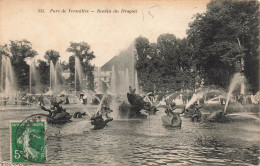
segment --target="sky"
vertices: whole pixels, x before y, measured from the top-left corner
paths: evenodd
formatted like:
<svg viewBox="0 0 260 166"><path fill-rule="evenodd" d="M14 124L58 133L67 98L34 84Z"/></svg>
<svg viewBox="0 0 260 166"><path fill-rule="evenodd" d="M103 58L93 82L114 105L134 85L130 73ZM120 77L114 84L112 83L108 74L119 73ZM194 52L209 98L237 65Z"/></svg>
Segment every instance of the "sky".
<svg viewBox="0 0 260 166"><path fill-rule="evenodd" d="M98 0L94 1L84 0L9 0L0 0L0 45L7 44L11 40L21 40L26 39L32 43L32 48L38 52L36 59L42 59L46 51L52 49L58 51L61 56L61 60L67 61L71 53L65 51L72 42L87 42L90 46L96 57L91 63L97 66L101 66L130 45L137 37L142 36L148 38L150 42L156 42L157 38L160 34L167 33L174 34L177 38L182 38L186 37L186 32L189 22L191 22L194 14L206 12L206 6L209 0L146 0L141 1L133 0L108 0L104 1ZM88 10L88 13L74 13L68 11L70 10L82 10L80 9ZM111 13L97 13L98 10L110 10ZM135 13L121 13L123 10L131 10ZM118 13L113 13L114 9L118 10ZM38 11L44 8L44 13ZM63 8L66 12L62 13Z"/></svg>

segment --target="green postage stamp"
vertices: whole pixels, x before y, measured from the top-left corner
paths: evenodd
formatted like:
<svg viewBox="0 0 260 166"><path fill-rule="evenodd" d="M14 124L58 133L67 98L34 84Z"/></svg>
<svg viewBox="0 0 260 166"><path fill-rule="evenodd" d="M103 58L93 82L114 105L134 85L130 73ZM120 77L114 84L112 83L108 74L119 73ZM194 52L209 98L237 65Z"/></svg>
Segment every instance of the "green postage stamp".
<svg viewBox="0 0 260 166"><path fill-rule="evenodd" d="M10 124L10 128L11 134L10 136L11 140L11 144L10 148L11 152L11 159L12 163L42 163L46 162L46 154L45 139L46 125L45 121L22 121L24 122L11 121Z"/></svg>

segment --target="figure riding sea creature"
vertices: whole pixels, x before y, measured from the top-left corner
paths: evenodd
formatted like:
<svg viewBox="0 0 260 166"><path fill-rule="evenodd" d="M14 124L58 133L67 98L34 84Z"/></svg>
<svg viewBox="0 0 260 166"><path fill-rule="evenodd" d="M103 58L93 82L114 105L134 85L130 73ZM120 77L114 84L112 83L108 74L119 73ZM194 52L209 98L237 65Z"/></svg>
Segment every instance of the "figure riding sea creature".
<svg viewBox="0 0 260 166"><path fill-rule="evenodd" d="M43 106L40 106L41 109L45 111L49 112L49 118L47 118L47 122L50 123L62 123L69 122L72 116L73 115L70 115L67 111L66 113L66 109L64 109L59 105L60 103L55 102L51 105L51 109L47 109Z"/></svg>
<svg viewBox="0 0 260 166"><path fill-rule="evenodd" d="M152 106L152 103L144 101L143 97L135 93L135 89L132 89L130 85L129 87L129 93L127 93L127 97L128 101L124 101L120 104L119 109L119 114L120 118L124 118L133 119L137 118L146 119L147 117L146 115L141 113L141 110L146 110L150 115L153 111L153 115L157 110L156 107Z"/></svg>
<svg viewBox="0 0 260 166"><path fill-rule="evenodd" d="M162 116L161 120L162 120L163 125L167 126L176 127L181 127L182 121L180 115L181 114L184 112L184 109L181 110L183 111L179 113L173 112L177 107L175 103L174 102L170 104L169 104L165 111L166 115Z"/></svg>
<svg viewBox="0 0 260 166"><path fill-rule="evenodd" d="M92 116L90 120L91 120L91 125L94 125L94 129L96 130L98 129L102 129L106 126L108 122L113 121L113 118L109 117L108 114L109 113L113 112L110 108L104 105L102 106L100 111L98 111L96 115ZM105 121L102 114L105 114L106 118L106 119Z"/></svg>
<svg viewBox="0 0 260 166"><path fill-rule="evenodd" d="M200 109L205 105L203 104L199 106L197 103L193 103L195 104L192 104L189 108L185 109L184 110L185 117L190 118L191 118L192 121L197 122L201 121L202 119L202 115Z"/></svg>

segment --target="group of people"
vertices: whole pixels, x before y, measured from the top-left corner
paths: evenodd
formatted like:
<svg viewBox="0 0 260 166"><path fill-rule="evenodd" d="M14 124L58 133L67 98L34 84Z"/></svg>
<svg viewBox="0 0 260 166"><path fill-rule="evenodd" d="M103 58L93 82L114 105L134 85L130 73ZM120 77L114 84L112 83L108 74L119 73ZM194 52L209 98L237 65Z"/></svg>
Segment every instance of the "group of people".
<svg viewBox="0 0 260 166"><path fill-rule="evenodd" d="M1 104L2 102L2 105L6 106L9 99L9 97L4 97L0 98Z"/></svg>
<svg viewBox="0 0 260 166"><path fill-rule="evenodd" d="M40 102L43 106L44 104L44 99L43 95L29 95L25 94L21 95L21 94L14 97L4 97L0 98L1 104L1 105L6 106L8 105L6 104L14 104L16 107L19 103L22 106L29 106L33 104L31 103L36 103Z"/></svg>
<svg viewBox="0 0 260 166"><path fill-rule="evenodd" d="M253 104L251 103L256 104L258 103L255 99L253 95L243 95L242 94L234 96L235 101L236 101L241 104Z"/></svg>

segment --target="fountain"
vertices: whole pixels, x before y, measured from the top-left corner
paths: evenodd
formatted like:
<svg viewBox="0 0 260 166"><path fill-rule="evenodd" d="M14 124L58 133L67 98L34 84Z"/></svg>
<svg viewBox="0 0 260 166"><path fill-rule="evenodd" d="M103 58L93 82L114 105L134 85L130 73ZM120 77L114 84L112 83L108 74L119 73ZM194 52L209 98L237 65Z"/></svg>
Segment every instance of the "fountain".
<svg viewBox="0 0 260 166"><path fill-rule="evenodd" d="M125 73L125 88L124 93L127 93L129 90L129 75L128 68L126 68Z"/></svg>
<svg viewBox="0 0 260 166"><path fill-rule="evenodd" d="M240 85L244 84L245 80L245 77L240 73L235 73L230 85L229 88L228 94L224 110L224 113L226 113L226 109L228 105L230 98L232 94L232 93L236 87L240 84ZM245 87L243 86L242 86L243 88ZM244 89L243 90L244 92Z"/></svg>
<svg viewBox="0 0 260 166"><path fill-rule="evenodd" d="M96 89L97 93L99 93L103 92L101 84L100 76L101 74L100 67L98 67L97 76L97 80L98 78L97 83L97 91Z"/></svg>
<svg viewBox="0 0 260 166"><path fill-rule="evenodd" d="M125 92L125 75L124 71L119 71L119 84L120 94L124 94Z"/></svg>
<svg viewBox="0 0 260 166"><path fill-rule="evenodd" d="M11 63L10 58L6 56L2 56L1 65L1 90L0 88L2 95L0 96L5 97L15 97L16 95L16 85L15 78L13 70Z"/></svg>
<svg viewBox="0 0 260 166"><path fill-rule="evenodd" d="M136 93L139 94L140 93L139 89L139 85L138 78L137 70L135 68L135 85Z"/></svg>
<svg viewBox="0 0 260 166"><path fill-rule="evenodd" d="M78 57L76 55L75 58L75 94L77 91L77 87L79 91L81 91L83 84L82 86L83 80L83 72L81 63Z"/></svg>
<svg viewBox="0 0 260 166"><path fill-rule="evenodd" d="M107 110L107 107L103 107L102 105L106 97L107 96L102 96L102 99L101 99L98 107L96 111L93 116L92 116L90 120L91 120L91 125L94 125L94 129L102 129L106 126L108 122L113 121L113 118L109 117L108 114L108 113L113 112L109 107ZM106 114L106 118L108 119L104 120L102 116L103 112L104 113Z"/></svg>
<svg viewBox="0 0 260 166"><path fill-rule="evenodd" d="M54 64L51 60L50 63L50 90L51 94L53 93L57 93L63 90L61 80L63 78L61 74L62 72L62 68L60 63L58 62L56 62L55 66Z"/></svg>
<svg viewBox="0 0 260 166"><path fill-rule="evenodd" d="M87 98L90 102L91 99L93 102L93 99L96 99L99 104L101 103L101 98L100 100L98 96L96 96L96 95L93 91L89 90L87 90L86 92L85 90L84 96L87 96ZM89 101L88 103L90 103Z"/></svg>
<svg viewBox="0 0 260 166"><path fill-rule="evenodd" d="M243 74L239 73L235 73L232 79L230 84L227 98L224 110L224 113L226 113L228 104L229 104L232 94L232 93L240 84L240 94L245 94L245 78ZM238 116L242 117L251 118L257 120L259 122L260 122L260 118L256 117L255 115L251 114L245 109L243 105L238 102L236 102L236 103L242 111L241 113L232 113L226 116Z"/></svg>
<svg viewBox="0 0 260 166"><path fill-rule="evenodd" d="M135 43L132 43L127 49L120 52L118 56L114 57L110 62L115 66L111 66L110 94L109 99L109 107L114 109L112 110L118 110L118 106L120 107L118 114L124 118L144 118L146 117L139 112L143 109L150 111L152 104L143 100L142 96L138 95L139 93L139 89L138 74L135 68L136 60L136 54ZM134 91L133 89L129 94L129 87L133 87ZM115 114L118 111L114 111ZM131 115L127 114L130 113Z"/></svg>
<svg viewBox="0 0 260 166"><path fill-rule="evenodd" d="M117 94L116 93L116 75L114 65L112 68L111 76L110 89L110 93L113 95Z"/></svg>
<svg viewBox="0 0 260 166"><path fill-rule="evenodd" d="M50 92L53 92L55 83L55 76L56 74L54 65L52 61L50 61Z"/></svg>
<svg viewBox="0 0 260 166"><path fill-rule="evenodd" d="M29 90L30 94L40 92L41 90L40 80L39 75L37 71L36 66L39 63L35 62L35 60L31 57L29 57L25 59L25 61L29 67Z"/></svg>
<svg viewBox="0 0 260 166"><path fill-rule="evenodd" d="M187 104L186 103L185 109L189 108L192 104L203 98L206 94L215 92L216 93L220 93L224 94L225 92L221 90L209 88L204 88L200 90L199 90L197 93L193 94L192 98L191 98Z"/></svg>
<svg viewBox="0 0 260 166"><path fill-rule="evenodd" d="M190 106L191 105L200 99L204 97L203 96L208 92L204 91L206 92L203 91L202 92L194 94L193 95L192 97L187 104L186 103L185 109L189 108Z"/></svg>
<svg viewBox="0 0 260 166"><path fill-rule="evenodd" d="M190 118L192 119L190 120L197 122L202 120L202 115L200 110L204 105L205 104L199 105L201 106L193 104L194 103L203 98L206 94L211 93L221 93L221 94L225 93L224 91L216 89L208 88L204 88L202 89L201 89L195 93L186 105L184 111L185 109L184 113L185 117ZM206 117L208 121L217 121L222 120L224 116L223 111L224 110L219 110L221 111L215 111L208 116ZM208 103L208 101L205 101L205 103Z"/></svg>
<svg viewBox="0 0 260 166"><path fill-rule="evenodd" d="M244 117L251 118L255 119L259 121L259 118L254 116L250 114L248 114L247 110L239 103L235 103L239 105L239 110L242 110L242 113L232 113L228 115L226 115L226 113L227 107L229 103L233 92L237 87L241 86L240 90L240 94L244 94L245 92L245 78L243 74L239 73L235 73L232 79L230 84L224 109L218 110L213 112L204 118L205 119L209 121L217 121L222 122L220 121L225 121L226 119L225 117L235 116L239 116ZM201 90L195 94L193 96L186 106L185 109L189 108L191 105L200 99L204 97L204 95L208 93L217 92L224 93L223 91L219 90L211 89L207 88ZM208 103L208 101L204 102L207 103Z"/></svg>
<svg viewBox="0 0 260 166"><path fill-rule="evenodd" d="M60 92L64 89L63 86L63 81L64 77L62 75L63 70L60 62L57 62L55 66L55 83L54 87L56 91L56 92Z"/></svg>

